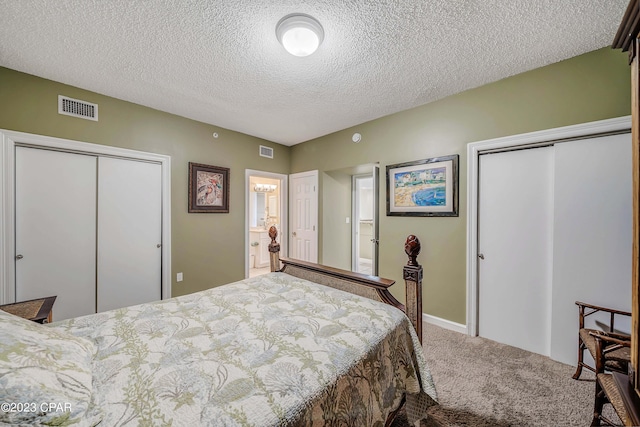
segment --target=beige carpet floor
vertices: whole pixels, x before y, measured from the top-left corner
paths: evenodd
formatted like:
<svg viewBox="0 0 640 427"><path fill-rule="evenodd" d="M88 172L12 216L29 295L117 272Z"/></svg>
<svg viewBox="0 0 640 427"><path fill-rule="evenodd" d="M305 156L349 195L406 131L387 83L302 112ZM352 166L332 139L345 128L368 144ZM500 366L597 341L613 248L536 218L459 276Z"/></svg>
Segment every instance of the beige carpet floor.
<svg viewBox="0 0 640 427"><path fill-rule="evenodd" d="M482 427L529 426L589 426L592 419L595 383L593 374L583 371L582 378L588 378L592 381L573 380L574 367L557 362L543 356L481 338L468 336L425 323L424 347L426 356L436 386L440 405L431 408L429 418L421 427L465 426ZM391 427L405 427L410 426L402 412L393 423ZM613 419L619 420L607 405L604 413Z"/></svg>

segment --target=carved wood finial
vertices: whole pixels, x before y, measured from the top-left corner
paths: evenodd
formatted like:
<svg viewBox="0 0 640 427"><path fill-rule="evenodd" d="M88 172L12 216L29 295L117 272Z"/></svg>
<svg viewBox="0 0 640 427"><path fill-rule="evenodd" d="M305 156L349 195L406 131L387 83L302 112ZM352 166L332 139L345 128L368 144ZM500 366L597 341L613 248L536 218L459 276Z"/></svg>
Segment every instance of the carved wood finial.
<svg viewBox="0 0 640 427"><path fill-rule="evenodd" d="M278 233L277 229L274 225L269 228L268 234L271 239L271 242L268 247L269 252L279 252L280 250L280 244L276 242L276 240Z"/></svg>
<svg viewBox="0 0 640 427"><path fill-rule="evenodd" d="M420 266L417 262L417 257L421 249L421 245L419 239L414 235L409 235L406 240L405 245L405 251L409 258L407 265L412 266Z"/></svg>

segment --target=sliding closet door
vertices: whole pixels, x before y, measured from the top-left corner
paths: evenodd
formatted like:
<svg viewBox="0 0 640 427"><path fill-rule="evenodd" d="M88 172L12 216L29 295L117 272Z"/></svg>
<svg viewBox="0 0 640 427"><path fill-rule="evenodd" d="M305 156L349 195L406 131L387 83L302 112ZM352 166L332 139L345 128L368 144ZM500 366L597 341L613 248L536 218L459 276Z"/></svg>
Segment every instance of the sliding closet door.
<svg viewBox="0 0 640 427"><path fill-rule="evenodd" d="M533 149L481 155L479 165L479 276L478 289L479 311L478 325L480 336L544 355L549 355L551 283L553 245L553 146Z"/></svg>
<svg viewBox="0 0 640 427"><path fill-rule="evenodd" d="M630 295L632 247L632 166L631 133L618 134L556 144L555 170L553 298L552 311L551 359L575 366L578 347L577 339L578 329L576 300L626 311L632 311ZM585 326L600 329L602 324L608 324L609 319L606 313L595 313L587 318ZM615 328L626 333L630 333L630 319L620 315L616 319Z"/></svg>
<svg viewBox="0 0 640 427"><path fill-rule="evenodd" d="M98 275L98 312L161 299L161 187L161 164L102 157L99 160L98 175Z"/></svg>
<svg viewBox="0 0 640 427"><path fill-rule="evenodd" d="M22 147L16 147L15 179L16 183L16 300L20 301L56 295L57 299L53 309L53 320L60 320L72 317L95 313L96 303L95 283L96 239L96 157L69 153Z"/></svg>

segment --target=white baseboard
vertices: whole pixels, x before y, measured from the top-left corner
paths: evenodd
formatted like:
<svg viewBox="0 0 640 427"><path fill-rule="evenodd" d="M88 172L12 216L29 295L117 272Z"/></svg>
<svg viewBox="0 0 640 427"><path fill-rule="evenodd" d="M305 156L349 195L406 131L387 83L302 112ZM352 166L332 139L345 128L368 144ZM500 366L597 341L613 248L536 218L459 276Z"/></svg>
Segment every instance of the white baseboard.
<svg viewBox="0 0 640 427"><path fill-rule="evenodd" d="M464 334L468 334L468 330L466 325L461 324L444 319L434 316L423 313L423 322L431 324L450 330Z"/></svg>

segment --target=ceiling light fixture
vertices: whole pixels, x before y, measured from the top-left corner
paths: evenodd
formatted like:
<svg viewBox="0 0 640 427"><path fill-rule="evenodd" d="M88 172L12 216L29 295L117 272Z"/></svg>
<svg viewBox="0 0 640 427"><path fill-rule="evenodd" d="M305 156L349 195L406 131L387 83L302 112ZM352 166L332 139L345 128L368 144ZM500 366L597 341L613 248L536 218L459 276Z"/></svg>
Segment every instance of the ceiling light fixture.
<svg viewBox="0 0 640 427"><path fill-rule="evenodd" d="M324 37L324 30L320 23L314 18L308 15L296 13L288 15L281 19L276 26L276 35L278 40L289 53L296 56L302 57L310 55L316 51L322 42Z"/></svg>

